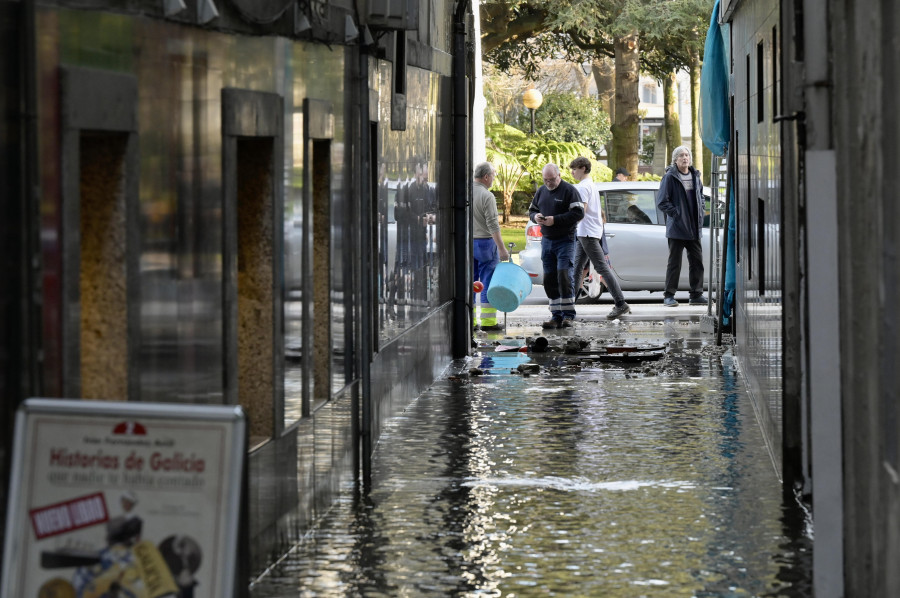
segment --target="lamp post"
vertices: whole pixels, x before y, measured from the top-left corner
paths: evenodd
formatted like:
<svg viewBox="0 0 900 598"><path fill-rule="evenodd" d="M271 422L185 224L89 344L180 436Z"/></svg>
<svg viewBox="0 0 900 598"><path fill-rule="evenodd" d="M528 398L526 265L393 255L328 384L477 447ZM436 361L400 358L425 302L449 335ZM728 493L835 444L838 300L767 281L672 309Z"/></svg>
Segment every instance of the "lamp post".
<svg viewBox="0 0 900 598"><path fill-rule="evenodd" d="M523 95L523 102L526 107L530 109L531 115L531 134L533 137L534 133L535 111L541 106L543 99L541 92L534 88L532 88L525 91Z"/></svg>

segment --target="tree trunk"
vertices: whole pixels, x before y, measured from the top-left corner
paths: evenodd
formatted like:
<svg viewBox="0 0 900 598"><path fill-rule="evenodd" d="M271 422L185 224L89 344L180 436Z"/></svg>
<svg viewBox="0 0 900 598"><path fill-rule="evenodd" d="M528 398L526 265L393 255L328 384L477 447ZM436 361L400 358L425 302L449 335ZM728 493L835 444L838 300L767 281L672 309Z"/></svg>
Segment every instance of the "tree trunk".
<svg viewBox="0 0 900 598"><path fill-rule="evenodd" d="M597 88L597 93L603 109L610 116L610 124L615 123L615 88L614 65L613 60L608 57L597 55L592 62L592 70ZM612 145L609 141L605 146L609 165L613 163L610 160L612 153Z"/></svg>
<svg viewBox="0 0 900 598"><path fill-rule="evenodd" d="M689 52L690 60L690 66L689 70L690 78L690 91L692 131L692 153L698 169L702 171L704 181L708 184L709 180L708 169L708 162L703 161L704 153L700 130L699 109L701 61L697 50L692 50Z"/></svg>
<svg viewBox="0 0 900 598"><path fill-rule="evenodd" d="M571 66L577 80L579 97L584 98L591 98L590 88L592 77L591 73L586 74L580 64L575 64Z"/></svg>
<svg viewBox="0 0 900 598"><path fill-rule="evenodd" d="M611 128L613 137L609 166L614 170L619 167L624 167L630 172L636 175L638 171L639 131L639 38L637 33L618 38L614 40L615 56L615 80L616 86L615 97L614 120Z"/></svg>
<svg viewBox="0 0 900 598"><path fill-rule="evenodd" d="M673 150L682 144L680 121L678 110L678 103L676 73L673 71L663 78L664 114L667 165L671 163L671 158Z"/></svg>
<svg viewBox="0 0 900 598"><path fill-rule="evenodd" d="M509 223L510 217L513 198L513 192L508 192L504 189L502 192L502 202L503 206L502 219L502 223L505 224Z"/></svg>
<svg viewBox="0 0 900 598"><path fill-rule="evenodd" d="M710 150L705 146L707 145L701 143L702 149L702 159L703 159L701 171L703 179L704 186L711 186L712 160L713 158Z"/></svg>
<svg viewBox="0 0 900 598"><path fill-rule="evenodd" d="M592 70L597 89L598 98L602 105L603 110L607 112L610 116L610 122L614 122L614 101L615 91L614 68L613 61L605 56L596 56L592 62Z"/></svg>

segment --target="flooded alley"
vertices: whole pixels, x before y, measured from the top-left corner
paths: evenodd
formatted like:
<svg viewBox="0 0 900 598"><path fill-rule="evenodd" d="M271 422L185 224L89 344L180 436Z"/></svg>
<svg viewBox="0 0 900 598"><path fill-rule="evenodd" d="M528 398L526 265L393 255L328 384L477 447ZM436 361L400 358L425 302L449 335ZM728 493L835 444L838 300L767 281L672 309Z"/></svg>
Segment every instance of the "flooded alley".
<svg viewBox="0 0 900 598"><path fill-rule="evenodd" d="M375 454L370 492L357 494L350 487L316 528L252 584L253 598L312 596L534 596L671 597L809 596L810 549L805 515L790 498L786 499L728 344L717 348L714 335L700 333L697 323L673 322L601 323L549 336L547 352L498 351L498 347L532 344L538 333L483 336L473 357L455 366L387 426ZM662 346L655 359L603 359L606 347ZM536 364L540 370L530 374L521 364Z"/></svg>

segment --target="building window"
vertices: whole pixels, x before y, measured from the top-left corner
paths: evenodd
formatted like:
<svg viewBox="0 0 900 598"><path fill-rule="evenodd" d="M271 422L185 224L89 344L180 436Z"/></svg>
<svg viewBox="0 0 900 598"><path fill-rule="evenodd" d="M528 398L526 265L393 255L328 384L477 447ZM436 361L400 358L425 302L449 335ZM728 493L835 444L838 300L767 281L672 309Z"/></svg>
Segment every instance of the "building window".
<svg viewBox="0 0 900 598"><path fill-rule="evenodd" d="M760 296L765 296L765 258L766 254L765 223L765 203L762 198L758 198L757 205L757 233L756 237L757 253L758 290Z"/></svg>
<svg viewBox="0 0 900 598"><path fill-rule="evenodd" d="M772 76L772 104L773 106L772 111L773 115L778 113L778 106L779 102L778 91L778 68L779 46L779 41L777 33L777 27L773 26L772 31L772 64L771 68Z"/></svg>
<svg viewBox="0 0 900 598"><path fill-rule="evenodd" d="M764 74L764 44L761 40L757 45L756 75L757 115L758 122L763 122L764 118L764 91L765 87Z"/></svg>

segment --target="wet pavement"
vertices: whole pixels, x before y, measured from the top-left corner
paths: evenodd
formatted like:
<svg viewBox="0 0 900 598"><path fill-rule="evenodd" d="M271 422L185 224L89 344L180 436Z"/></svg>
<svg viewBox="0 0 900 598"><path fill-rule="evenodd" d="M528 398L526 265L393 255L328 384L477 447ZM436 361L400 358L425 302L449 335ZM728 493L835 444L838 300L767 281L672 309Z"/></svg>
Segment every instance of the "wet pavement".
<svg viewBox="0 0 900 598"><path fill-rule="evenodd" d="M477 335L481 347L473 358L459 362L387 426L376 450L370 491L358 494L350 487L321 523L252 585L253 598L309 596L541 596L666 597L809 596L810 543L803 511L784 496L728 343L716 347L714 335L701 333L696 320L659 319L579 324L575 330L548 334L548 352L497 352L497 345L529 345L540 332L527 320L509 323L505 334ZM656 359L612 360L608 347L662 345ZM537 373L521 373L523 363L540 366Z"/></svg>

